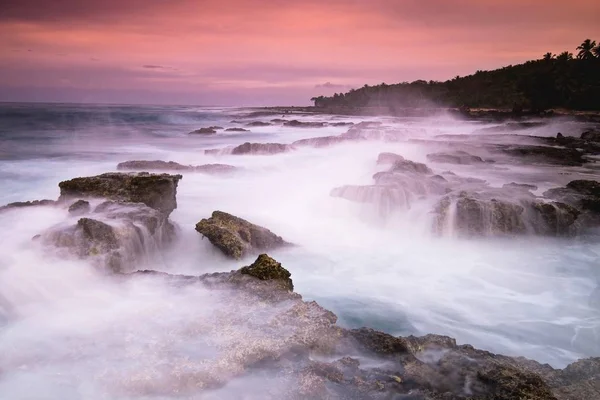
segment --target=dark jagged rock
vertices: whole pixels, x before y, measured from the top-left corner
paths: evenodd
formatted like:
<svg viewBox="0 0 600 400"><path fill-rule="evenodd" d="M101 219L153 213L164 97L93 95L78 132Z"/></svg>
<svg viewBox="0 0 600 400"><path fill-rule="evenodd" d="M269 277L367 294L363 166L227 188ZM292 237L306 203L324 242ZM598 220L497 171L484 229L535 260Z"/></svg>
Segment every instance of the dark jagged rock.
<svg viewBox="0 0 600 400"><path fill-rule="evenodd" d="M457 164L466 165L482 163L485 161L481 157L475 156L463 151L445 152L428 154L427 159L432 162L442 163Z"/></svg>
<svg viewBox="0 0 600 400"><path fill-rule="evenodd" d="M575 180L570 182L563 188L554 188L542 193L545 197L561 201L571 205L583 211L587 211L595 213L600 213L600 182L589 180Z"/></svg>
<svg viewBox="0 0 600 400"><path fill-rule="evenodd" d="M476 349L469 345L458 346L455 340L449 337L436 335L397 337L367 328L348 330L336 326L337 317L314 302L304 302L302 297L290 290L292 284L289 273L274 260L262 254L252 266L228 273L218 273L199 276L177 276L150 271L139 271L125 278L162 279L177 287L197 285L209 289L228 289L228 310L220 312L218 331L230 331L241 322L250 317L259 337L251 330L244 330L244 340L236 341L236 346L223 346L223 359L234 361L222 364L218 370L224 378L221 385L250 373L262 372L276 376L285 376L289 385L271 387L269 394L275 398L300 399L304 398L325 399L337 398L360 399L380 398L385 399L489 400L493 399L568 400L595 398L600 376L600 359L581 360L560 371L528 359L503 356ZM198 387L213 388L204 384L188 388L177 386L173 389L179 396L197 393ZM266 264L264 271L255 265L262 262ZM260 314L253 312L253 307L258 307ZM165 390L164 386L155 389Z"/></svg>
<svg viewBox="0 0 600 400"><path fill-rule="evenodd" d="M450 195L443 198L435 208L436 218L433 230L438 233L453 232L466 237L481 236L514 235L530 233L539 235L554 236L569 236L577 233L575 224L580 214L578 210L566 204L557 202L547 203L538 200L527 191L512 193L497 189L488 189L488 192L474 193L461 192L458 196Z"/></svg>
<svg viewBox="0 0 600 400"><path fill-rule="evenodd" d="M449 196L442 199L435 208L436 218L434 230L439 233L450 230L466 236L483 236L503 234L517 234L527 232L521 216L525 209L520 205L494 199L487 200L462 192L457 199ZM451 222L454 226L448 226Z"/></svg>
<svg viewBox="0 0 600 400"><path fill-rule="evenodd" d="M236 172L241 169L238 167L226 164L220 164L206 164L192 167L195 172L211 174L226 174Z"/></svg>
<svg viewBox="0 0 600 400"><path fill-rule="evenodd" d="M424 164L408 160L399 160L394 163L389 172L406 172L420 174L431 174L432 170Z"/></svg>
<svg viewBox="0 0 600 400"><path fill-rule="evenodd" d="M189 171L193 169L193 167L188 165L183 165L176 162L171 161L151 160L153 161L139 160L132 160L128 161L122 162L117 165L117 170L136 170L140 171L147 170L153 170L176 171Z"/></svg>
<svg viewBox="0 0 600 400"><path fill-rule="evenodd" d="M589 130L584 132L583 132L580 137L582 140L596 142L600 142L600 130Z"/></svg>
<svg viewBox="0 0 600 400"><path fill-rule="evenodd" d="M288 244L281 237L276 235L267 229L251 223L243 219L221 211L215 211L210 218L202 220L196 224L196 230L204 236L208 238L211 243L222 251L227 256L237 259L241 258L249 254L278 248Z"/></svg>
<svg viewBox="0 0 600 400"><path fill-rule="evenodd" d="M319 148L327 147L348 141L349 140L339 136L327 136L323 137L318 137L303 139L293 142L292 145L294 147L307 146Z"/></svg>
<svg viewBox="0 0 600 400"><path fill-rule="evenodd" d="M377 164L394 164L397 162L401 162L406 160L403 156L393 153L388 152L384 152L379 154L377 160Z"/></svg>
<svg viewBox="0 0 600 400"><path fill-rule="evenodd" d="M247 142L234 148L231 150L231 154L236 155L254 154L259 155L265 155L276 154L286 152L293 150L293 147L285 144L273 143L251 143Z"/></svg>
<svg viewBox="0 0 600 400"><path fill-rule="evenodd" d="M541 146L506 146L499 149L503 152L512 156L521 157L525 158L530 162L558 165L571 166L580 166L587 161L583 157L583 153L576 149L572 148Z"/></svg>
<svg viewBox="0 0 600 400"><path fill-rule="evenodd" d="M215 130L223 130L224 128L220 126L211 126L208 128Z"/></svg>
<svg viewBox="0 0 600 400"><path fill-rule="evenodd" d="M132 161L128 161L117 164L117 169L122 170L135 170L142 171L147 170L180 171L188 171L212 174L216 174L229 173L237 171L237 167L225 164L206 164L197 166L185 165L170 161L168 162L157 160L151 161L136 160Z"/></svg>
<svg viewBox="0 0 600 400"><path fill-rule="evenodd" d="M330 123L331 126L337 127L350 126L355 124L352 122L333 122L335 123Z"/></svg>
<svg viewBox="0 0 600 400"><path fill-rule="evenodd" d="M290 278L291 275L289 271L282 267L281 264L270 257L266 254L261 254L254 263L249 266L244 267L240 269L240 273L249 275L262 280L278 280L282 281L284 288L293 291L293 284Z"/></svg>
<svg viewBox="0 0 600 400"><path fill-rule="evenodd" d="M250 132L250 130L243 128L235 127L231 127L233 128L226 128L225 131L230 132Z"/></svg>
<svg viewBox="0 0 600 400"><path fill-rule="evenodd" d="M291 127L317 128L324 127L326 123L320 122L304 122L296 120L291 120L283 123L284 126Z"/></svg>
<svg viewBox="0 0 600 400"><path fill-rule="evenodd" d="M76 178L59 183L60 193L59 201L64 201L75 198L103 198L144 204L159 211L167 216L177 207L176 198L177 185L182 176L165 174L131 173L107 173L97 176Z"/></svg>
<svg viewBox="0 0 600 400"><path fill-rule="evenodd" d="M271 126L272 124L268 122L259 121L255 121L253 122L247 123L246 126L251 127L262 127Z"/></svg>
<svg viewBox="0 0 600 400"><path fill-rule="evenodd" d="M84 200L78 200L69 206L68 211L70 214L75 215L81 215L89 213L91 209L91 207L89 202Z"/></svg>
<svg viewBox="0 0 600 400"><path fill-rule="evenodd" d="M55 205L57 201L45 199L43 200L38 200L22 202L16 202L10 203L0 207L0 212L12 209L24 208L28 207L41 206L46 206Z"/></svg>
<svg viewBox="0 0 600 400"><path fill-rule="evenodd" d="M205 127L193 131L188 134L199 134L210 135L215 134L218 132L212 127Z"/></svg>
<svg viewBox="0 0 600 400"><path fill-rule="evenodd" d="M524 184L512 182L511 183L505 184L504 183L503 188L508 189L524 190L525 191L537 190L539 188L535 185L529 184Z"/></svg>

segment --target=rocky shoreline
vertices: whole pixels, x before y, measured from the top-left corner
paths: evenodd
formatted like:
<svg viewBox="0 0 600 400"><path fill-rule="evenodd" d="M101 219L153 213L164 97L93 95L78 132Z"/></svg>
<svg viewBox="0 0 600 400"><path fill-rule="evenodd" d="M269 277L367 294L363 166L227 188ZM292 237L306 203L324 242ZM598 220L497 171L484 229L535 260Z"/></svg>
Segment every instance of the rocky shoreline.
<svg viewBox="0 0 600 400"><path fill-rule="evenodd" d="M117 280L148 279L164 282L173 287L197 287L214 291L227 290L233 292L233 303L262 305L266 326L278 327L271 334L266 327L260 341L240 342L239 348L225 350L220 363L210 374L196 377L188 381L167 384L157 382L151 393L177 392L182 396L199 390L216 390L235 378L259 371L267 372L288 382L283 389L274 389L272 398L322 399L341 398L364 399L378 398L429 399L497 399L564 400L593 398L600 393L600 357L580 360L561 370L526 359L503 356L456 343L453 338L435 335L396 337L368 328L346 329L336 325L337 317L315 302L305 302L300 294L293 292L292 274L268 255L262 254L250 265L228 273L214 273L197 276L184 276L146 270L136 271L141 254L149 249L158 252L172 241L177 230L168 217L177 206L176 193L181 175L141 173L109 173L97 176L77 178L60 183L61 194L59 200L22 203L5 206L4 211L22 206L63 208L66 217L77 215L77 223L61 224L37 236L45 245L68 250L67 255L87 259ZM195 229L227 255L237 259L289 244L271 231L230 214L215 211L210 218L199 221ZM564 234L584 214L588 215L587 224L598 223L600 192L596 181L573 181L565 187L551 190L546 196L565 202L531 207L540 213L539 223L546 224L541 234ZM439 214L442 221L450 201L456 201L458 230L470 235L482 235L488 222L491 232L519 233L524 206L487 198L460 194L458 200L441 200ZM378 162L391 164L390 170L375 178L376 184L363 190L382 187L388 190L411 187L411 180L431 176L432 172L426 165L406 160L399 155L381 154ZM432 178L426 185L438 185L441 192L452 182L443 178ZM503 190L528 193L529 187L514 184ZM227 318L238 318L236 307L227 308ZM345 191L339 191L334 195L354 199ZM548 228L558 223L556 232Z"/></svg>

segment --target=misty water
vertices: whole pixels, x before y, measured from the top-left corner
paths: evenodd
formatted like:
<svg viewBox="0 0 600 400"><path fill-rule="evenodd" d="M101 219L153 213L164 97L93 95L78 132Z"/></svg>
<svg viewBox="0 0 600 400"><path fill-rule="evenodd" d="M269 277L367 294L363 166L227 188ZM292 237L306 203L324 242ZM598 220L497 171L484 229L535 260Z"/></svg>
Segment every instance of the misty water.
<svg viewBox="0 0 600 400"><path fill-rule="evenodd" d="M167 250L154 255L136 268L191 275L234 270L253 260L231 261L194 230L195 224L216 210L227 211L271 230L297 246L269 252L291 272L296 292L334 312L343 327L367 326L396 335L443 334L492 352L526 357L561 368L581 357L600 356L599 268L600 241L593 237L552 239L528 235L504 238L460 238L450 230L441 236L432 235L432 205L441 197L433 195L383 217L376 207L329 196L335 186L370 184L375 173L386 168L375 163L380 152L395 152L410 160L427 163L435 172L450 170L463 176L484 179L494 188L512 182L537 184L536 193L565 184L579 176L594 180L594 169L504 163L482 166L430 164L425 157L436 145L421 139L438 140L439 135L470 135L483 128L502 125L463 121L444 115L427 118L391 118L293 115L293 120L330 122L376 120L405 134L405 140L393 143L377 140L319 148L303 148L276 155L207 155L202 151L250 142L291 143L299 139L342 134L348 127L297 128L278 125L250 128L251 132L220 132L214 136L188 135L191 130L212 125L233 127L249 110L216 108L46 105L1 105L0 109L0 203L59 197L58 182L78 176L90 176L116 170L117 163L128 160L162 160L197 165L219 162L245 168L232 176L185 173L177 188L178 207L170 217L180 227L177 241ZM30 240L38 233L65 220L65 210L47 207L10 210L0 214L0 393L2 398L114 398L105 388L127 380L136 388L164 385L162 368L180 368L183 375L191 360L213 358L213 343L230 348L246 338L260 338L260 309L247 304L237 304L233 295L199 290L174 291L147 280L116 284L83 260L67 259ZM566 119L517 133L541 135L576 132L579 125ZM241 307L246 317L223 326L215 324L226 307ZM256 393L261 393L260 376L246 378ZM132 391L123 391L122 398L143 398ZM268 121L278 115L248 119ZM217 391L212 398L227 397Z"/></svg>

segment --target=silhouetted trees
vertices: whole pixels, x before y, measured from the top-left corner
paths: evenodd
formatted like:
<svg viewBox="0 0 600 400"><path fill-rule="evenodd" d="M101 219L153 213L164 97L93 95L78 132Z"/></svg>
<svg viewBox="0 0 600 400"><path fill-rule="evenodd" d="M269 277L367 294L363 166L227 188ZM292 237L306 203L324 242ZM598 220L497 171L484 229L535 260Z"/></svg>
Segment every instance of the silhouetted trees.
<svg viewBox="0 0 600 400"><path fill-rule="evenodd" d="M366 85L358 89L352 89L346 93L337 93L332 96L319 96L311 99L317 107L384 107L388 109L444 106L449 107L482 108L526 109L540 111L552 108L562 108L588 110L600 110L600 45L587 38L578 48L577 58L567 51L554 55L548 52L540 59L491 71L478 71L472 75L454 78L444 82L418 80L413 82L405 82L394 84Z"/></svg>

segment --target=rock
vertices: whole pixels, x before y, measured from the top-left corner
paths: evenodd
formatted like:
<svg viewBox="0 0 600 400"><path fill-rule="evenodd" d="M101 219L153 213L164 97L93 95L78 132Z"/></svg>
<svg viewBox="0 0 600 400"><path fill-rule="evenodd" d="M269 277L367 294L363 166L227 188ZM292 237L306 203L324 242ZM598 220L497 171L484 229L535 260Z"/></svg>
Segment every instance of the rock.
<svg viewBox="0 0 600 400"><path fill-rule="evenodd" d="M177 207L176 198L176 191L181 175L134 173L106 173L98 176L76 178L59 183L60 193L59 201L65 201L75 198L102 198L137 203L142 203L161 212L167 217Z"/></svg>
<svg viewBox="0 0 600 400"><path fill-rule="evenodd" d="M231 150L231 154L236 155L254 154L255 155L268 155L281 153L286 152L293 150L293 147L285 144L273 143L251 143L247 142L234 148Z"/></svg>
<svg viewBox="0 0 600 400"><path fill-rule="evenodd" d="M274 118L276 119L271 119L270 122L275 123L284 123L288 121L288 120L281 118Z"/></svg>
<svg viewBox="0 0 600 400"><path fill-rule="evenodd" d="M246 126L251 127L262 127L271 126L272 124L268 122L259 121L255 121L253 122L247 123Z"/></svg>
<svg viewBox="0 0 600 400"><path fill-rule="evenodd" d="M205 164L197 166L193 167L194 172L208 173L206 174L227 174L239 171L241 169L232 165L224 164Z"/></svg>
<svg viewBox="0 0 600 400"><path fill-rule="evenodd" d="M331 126L337 127L350 126L355 124L352 122L337 122L333 123L330 123Z"/></svg>
<svg viewBox="0 0 600 400"><path fill-rule="evenodd" d="M570 182L563 188L553 188L543 193L543 196L569 204L583 211L588 211L594 213L600 213L600 182L589 180L575 180Z"/></svg>
<svg viewBox="0 0 600 400"><path fill-rule="evenodd" d="M527 162L532 162L556 165L573 166L580 166L587 161L583 157L583 153L574 148L555 147L545 146L537 146L522 145L518 146L508 146L500 148L501 151L512 156L527 158Z"/></svg>
<svg viewBox="0 0 600 400"><path fill-rule="evenodd" d="M393 153L385 152L378 155L377 164L394 164L397 162L402 162L406 160L403 156Z"/></svg>
<svg viewBox="0 0 600 400"><path fill-rule="evenodd" d="M537 215L538 220L532 222L533 228L536 234L551 236L569 236L575 234L575 224L581 212L575 208L564 203L556 202L547 203L539 202L535 202L531 206Z"/></svg>
<svg viewBox="0 0 600 400"><path fill-rule="evenodd" d="M399 160L395 161L389 172L406 172L418 174L433 174L432 170L426 165L422 163L415 162L408 160Z"/></svg>
<svg viewBox="0 0 600 400"><path fill-rule="evenodd" d="M529 184L524 184L512 182L511 183L505 184L504 183L503 188L508 189L513 189L527 191L537 190L539 188L535 185Z"/></svg>
<svg viewBox="0 0 600 400"><path fill-rule="evenodd" d="M262 280L281 280L284 288L293 292L293 285L290 272L281 266L282 265L270 257L266 254L261 254L254 263L249 266L244 267L240 269L240 273L249 275Z"/></svg>
<svg viewBox="0 0 600 400"><path fill-rule="evenodd" d="M91 209L90 203L87 201L83 200L79 200L70 205L69 209L68 207L68 212L73 215L81 215L89 213Z"/></svg>
<svg viewBox="0 0 600 400"><path fill-rule="evenodd" d="M324 137L319 137L304 139L299 140L292 143L292 147L308 146L318 148L329 147L341 143L348 141L349 140L339 136L326 136Z"/></svg>
<svg viewBox="0 0 600 400"><path fill-rule="evenodd" d="M452 152L444 152L428 154L427 159L432 162L443 163L455 164L468 165L481 163L485 162L481 157L475 156L463 151L454 151Z"/></svg>
<svg viewBox="0 0 600 400"><path fill-rule="evenodd" d="M129 161L122 162L117 165L117 170L139 170L137 171L152 170L189 171L193 169L194 167L188 165L184 165L171 161L165 162L167 161L155 160L151 161L139 160L133 160Z"/></svg>
<svg viewBox="0 0 600 400"><path fill-rule="evenodd" d="M118 164L117 169L122 170L156 170L189 171L206 173L211 174L215 174L230 173L238 170L237 167L225 164L208 164L196 166L188 165L184 165L171 161L167 162L158 160L153 161L127 161Z"/></svg>
<svg viewBox="0 0 600 400"><path fill-rule="evenodd" d="M527 191L508 192L501 189L487 189L487 191L476 193L461 192L458 196L450 195L443 198L437 205L434 212L437 214L434 231L438 233L447 233L454 232L461 236L473 237L480 236L515 235L528 233L547 236L569 236L574 234L576 230L575 224L580 214L578 210L566 204L557 202L546 203L537 199Z"/></svg>
<svg viewBox="0 0 600 400"><path fill-rule="evenodd" d="M205 127L193 131L188 134L203 134L208 135L215 134L218 132L212 127Z"/></svg>
<svg viewBox="0 0 600 400"><path fill-rule="evenodd" d="M14 202L0 207L0 212L5 211L12 209L24 208L28 207L39 206L48 206L57 204L54 200L43 199L45 200L38 200L22 202Z"/></svg>
<svg viewBox="0 0 600 400"><path fill-rule="evenodd" d="M437 233L450 232L455 232L460 235L469 237L478 236L492 236L502 234L518 234L527 232L521 216L525 210L523 206L505 201L481 198L475 194L469 194L462 192L458 197L448 196L442 199L435 208L436 218L434 229Z"/></svg>
<svg viewBox="0 0 600 400"><path fill-rule="evenodd" d="M89 258L94 265L112 272L131 271L140 260L147 256L152 256L153 252L171 242L175 234L175 229L166 216L159 211L140 203L136 203L113 201L105 201L97 206L88 218L82 218L74 225L66 225L60 224L47 230L40 235L44 244L67 250L69 254L82 258Z"/></svg>
<svg viewBox="0 0 600 400"><path fill-rule="evenodd" d="M583 140L595 142L600 142L600 130L597 130L594 129L583 132L580 137Z"/></svg>
<svg viewBox="0 0 600 400"><path fill-rule="evenodd" d="M556 139L564 139L565 137L562 133L558 132L556 136Z"/></svg>
<svg viewBox="0 0 600 400"><path fill-rule="evenodd" d="M209 129L218 130L223 130L224 128L220 126L210 126Z"/></svg>
<svg viewBox="0 0 600 400"><path fill-rule="evenodd" d="M293 285L289 273L276 261L263 254L251 266L227 273L208 274L197 277L172 275L151 271L144 271L123 275L123 279L160 279L175 287L185 287L188 291L195 287L227 293L227 302L213 304L219 316L215 325L202 331L203 335L227 332L218 342L220 358L186 359L187 366L194 371L205 365L211 372L211 385L206 384L204 374L195 374L193 387L182 386L176 379L177 386L165 387L169 380L158 380L155 388L150 381L144 387L147 393L174 393L185 397L198 396L200 388L212 391L215 380L222 386L253 374L261 376L285 377L285 385L270 384L268 388L268 397L297 399L308 398L388 399L477 400L511 400L516 399L549 400L591 399L596 397L600 372L600 359L581 360L560 371L528 359L508 357L476 349L469 345L458 346L453 338L436 335L397 337L368 328L346 329L336 326L337 316L316 303L303 301L301 296L291 291Z"/></svg>
<svg viewBox="0 0 600 400"><path fill-rule="evenodd" d="M233 128L229 128L225 129L225 131L232 132L250 132L250 130L242 128L234 127Z"/></svg>
<svg viewBox="0 0 600 400"><path fill-rule="evenodd" d="M291 127L297 127L314 128L318 128L323 127L326 125L322 122L303 122L296 120L290 120L292 121L287 121L283 123L284 126Z"/></svg>
<svg viewBox="0 0 600 400"><path fill-rule="evenodd" d="M196 230L204 236L208 238L211 243L222 251L227 256L237 259L241 258L249 254L278 248L289 244L284 241L284 240L267 229L251 223L241 218L219 211L215 211L210 218L202 220L196 224Z"/></svg>

